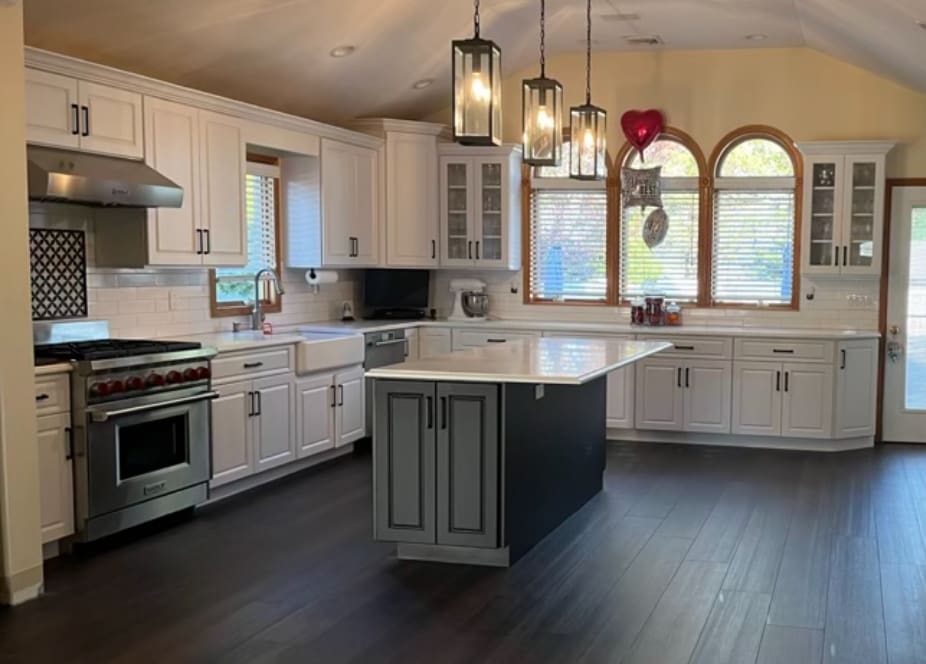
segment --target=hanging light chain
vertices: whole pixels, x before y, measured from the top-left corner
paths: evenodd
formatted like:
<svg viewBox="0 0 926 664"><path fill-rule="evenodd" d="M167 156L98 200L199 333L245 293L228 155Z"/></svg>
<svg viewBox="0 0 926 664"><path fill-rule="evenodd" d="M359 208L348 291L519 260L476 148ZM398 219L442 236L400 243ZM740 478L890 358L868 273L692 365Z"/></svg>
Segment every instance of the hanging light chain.
<svg viewBox="0 0 926 664"><path fill-rule="evenodd" d="M586 103L588 106L591 102L591 86L590 82L591 78L591 46L592 42L591 21L591 0L587 0L587 11L586 15L587 21L587 45L586 78Z"/></svg>
<svg viewBox="0 0 926 664"><path fill-rule="evenodd" d="M540 68L541 78L545 78L545 0L541 0L540 27Z"/></svg>
<svg viewBox="0 0 926 664"><path fill-rule="evenodd" d="M474 0L474 34L477 39L480 35L480 0Z"/></svg>

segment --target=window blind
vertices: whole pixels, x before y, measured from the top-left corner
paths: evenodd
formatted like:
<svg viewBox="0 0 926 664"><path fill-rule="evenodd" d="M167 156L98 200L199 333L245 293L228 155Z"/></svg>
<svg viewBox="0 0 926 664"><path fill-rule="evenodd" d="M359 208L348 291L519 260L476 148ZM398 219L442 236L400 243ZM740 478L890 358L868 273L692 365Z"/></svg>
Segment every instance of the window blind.
<svg viewBox="0 0 926 664"><path fill-rule="evenodd" d="M712 281L712 298L714 302L731 304L742 303L790 304L792 300L795 220L795 196L792 188L783 190L717 190L715 199L714 216Z"/></svg>
<svg viewBox="0 0 926 664"><path fill-rule="evenodd" d="M553 300L604 301L607 296L607 195L603 188L589 189L534 188L531 197L530 240L530 293L533 299Z"/></svg>
<svg viewBox="0 0 926 664"><path fill-rule="evenodd" d="M621 237L620 285L621 297L625 299L649 295L661 295L669 299L684 301L696 301L698 293L699 194L696 182L693 189L662 192L663 207L669 218L669 227L664 242L650 250L645 243L642 236L645 219L654 208L629 207L622 210Z"/></svg>
<svg viewBox="0 0 926 664"><path fill-rule="evenodd" d="M276 248L275 225L276 206L275 193L275 178L248 173L245 179L248 261L243 267L217 269L217 276L222 278L253 277L259 270L267 267L276 269Z"/></svg>

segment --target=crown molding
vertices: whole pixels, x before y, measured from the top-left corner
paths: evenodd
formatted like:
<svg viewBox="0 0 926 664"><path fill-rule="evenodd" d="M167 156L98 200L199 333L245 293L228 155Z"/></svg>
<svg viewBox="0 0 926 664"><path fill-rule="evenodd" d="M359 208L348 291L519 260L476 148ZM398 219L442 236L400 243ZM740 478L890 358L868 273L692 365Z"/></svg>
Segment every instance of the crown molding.
<svg viewBox="0 0 926 664"><path fill-rule="evenodd" d="M888 154L900 141L871 141L863 140L861 141L814 141L796 142L797 147L803 154L812 155L840 154L844 153L861 154Z"/></svg>
<svg viewBox="0 0 926 664"><path fill-rule="evenodd" d="M452 137L450 127L445 124L376 117L378 118L361 118L351 122L350 127L358 131L382 137L389 132L398 132L412 134L430 135L449 141Z"/></svg>
<svg viewBox="0 0 926 664"><path fill-rule="evenodd" d="M382 145L381 139L359 132L231 99L94 63L32 47L25 47L25 65L29 67L123 89L255 122L375 149Z"/></svg>

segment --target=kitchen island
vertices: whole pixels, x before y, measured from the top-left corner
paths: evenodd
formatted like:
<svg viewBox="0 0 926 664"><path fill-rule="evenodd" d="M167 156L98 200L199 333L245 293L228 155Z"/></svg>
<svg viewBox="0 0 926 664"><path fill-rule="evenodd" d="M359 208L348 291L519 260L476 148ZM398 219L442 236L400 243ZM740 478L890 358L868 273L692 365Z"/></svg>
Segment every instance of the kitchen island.
<svg viewBox="0 0 926 664"><path fill-rule="evenodd" d="M606 439L606 374L672 347L666 342L557 337L532 339L465 350L370 370L365 375L374 380L374 538L397 543L398 558L509 567L602 489Z"/></svg>

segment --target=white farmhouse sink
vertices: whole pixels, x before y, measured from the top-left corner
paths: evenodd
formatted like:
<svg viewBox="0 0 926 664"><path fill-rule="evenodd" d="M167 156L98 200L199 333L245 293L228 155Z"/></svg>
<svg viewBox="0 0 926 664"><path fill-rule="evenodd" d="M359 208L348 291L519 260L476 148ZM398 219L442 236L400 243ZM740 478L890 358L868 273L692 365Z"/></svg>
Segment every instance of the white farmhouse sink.
<svg viewBox="0 0 926 664"><path fill-rule="evenodd" d="M305 340L296 345L296 373L302 375L343 367L361 364L364 358L364 340L361 334L334 334L305 332L300 334Z"/></svg>

